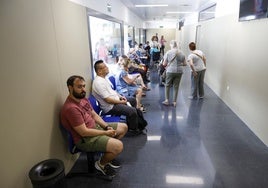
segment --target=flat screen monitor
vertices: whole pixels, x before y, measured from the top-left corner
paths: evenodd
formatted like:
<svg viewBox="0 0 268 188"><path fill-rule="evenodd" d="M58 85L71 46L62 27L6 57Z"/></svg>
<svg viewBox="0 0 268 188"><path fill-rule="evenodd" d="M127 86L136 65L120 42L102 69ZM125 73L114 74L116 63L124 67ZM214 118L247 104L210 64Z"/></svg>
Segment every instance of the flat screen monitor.
<svg viewBox="0 0 268 188"><path fill-rule="evenodd" d="M267 18L267 12L268 0L240 0L239 20L240 21L245 21L252 20L256 19Z"/></svg>

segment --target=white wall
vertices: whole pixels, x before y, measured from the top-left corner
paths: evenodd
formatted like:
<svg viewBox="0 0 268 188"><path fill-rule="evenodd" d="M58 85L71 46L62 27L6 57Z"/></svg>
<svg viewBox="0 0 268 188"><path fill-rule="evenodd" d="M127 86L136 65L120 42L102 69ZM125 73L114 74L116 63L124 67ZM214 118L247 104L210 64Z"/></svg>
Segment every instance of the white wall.
<svg viewBox="0 0 268 188"><path fill-rule="evenodd" d="M165 51L169 50L170 48L169 44L172 39L173 41L176 37L176 34L175 29L147 29L146 31L147 41L151 42L151 39L153 35L154 37L157 32L158 34L158 38L160 41L161 36L164 35L164 39L165 38L167 42L166 43Z"/></svg>
<svg viewBox="0 0 268 188"><path fill-rule="evenodd" d="M163 19L164 20L160 20L156 22L154 21L148 21L144 22L145 28L148 29L155 29L157 28L162 29L160 28L167 29L175 29L177 25L178 20L177 22L177 20Z"/></svg>
<svg viewBox="0 0 268 188"><path fill-rule="evenodd" d="M207 57L207 68L205 81L208 85L249 127L267 146L268 144L268 128L267 126L268 102L267 98L268 94L268 85L265 83L268 78L267 72L268 66L266 54L268 41L267 32L268 28L267 19L257 20L246 22L238 22L238 8L235 13L222 14L215 19L204 22L201 22L200 39L200 44L199 48L204 51ZM195 25L183 27L184 38L183 44L186 45L195 38L194 32L190 32L195 30ZM221 5L226 9L237 6L238 0ZM223 10L222 6L217 9Z"/></svg>
<svg viewBox="0 0 268 188"><path fill-rule="evenodd" d="M268 29L267 19L248 22L237 22L237 16L227 16L207 23L201 26L203 35L200 48L204 50L208 57L208 71L206 77L206 82L249 127L267 146L268 142L268 128L267 126L268 102L267 98L268 94L268 85L264 83L268 79L267 72L268 66L266 57L268 40L266 33Z"/></svg>
<svg viewBox="0 0 268 188"><path fill-rule="evenodd" d="M28 172L33 165L43 160L53 158L58 158L64 161L67 172L72 165L74 158L68 152L64 141L58 127L59 123L59 110L68 93L66 85L66 80L70 75L77 74L84 76L89 83L91 75L89 53L87 20L85 8L65 0L45 0L41 1L29 0L12 1L8 0L0 1L0 26L1 30L0 37L0 77L1 93L0 101L1 105L0 110L1 127L0 128L0 143L1 149L0 172L1 176L0 187L7 188L27 188L31 187L31 183L28 177Z"/></svg>

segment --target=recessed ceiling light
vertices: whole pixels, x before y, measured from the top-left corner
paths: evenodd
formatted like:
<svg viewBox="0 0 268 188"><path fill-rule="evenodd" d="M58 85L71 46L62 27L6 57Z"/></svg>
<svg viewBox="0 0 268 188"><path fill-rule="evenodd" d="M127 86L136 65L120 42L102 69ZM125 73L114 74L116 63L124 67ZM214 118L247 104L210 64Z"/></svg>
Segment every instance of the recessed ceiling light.
<svg viewBox="0 0 268 188"><path fill-rule="evenodd" d="M168 14L186 14L193 13L195 12L191 12L179 11L169 11L165 13Z"/></svg>
<svg viewBox="0 0 268 188"><path fill-rule="evenodd" d="M169 5L167 4L145 4L147 5L143 4L138 4L140 5L135 5L135 7L166 7Z"/></svg>
<svg viewBox="0 0 268 188"><path fill-rule="evenodd" d="M186 4L182 4L179 6L184 6L185 7L190 6L192 5Z"/></svg>

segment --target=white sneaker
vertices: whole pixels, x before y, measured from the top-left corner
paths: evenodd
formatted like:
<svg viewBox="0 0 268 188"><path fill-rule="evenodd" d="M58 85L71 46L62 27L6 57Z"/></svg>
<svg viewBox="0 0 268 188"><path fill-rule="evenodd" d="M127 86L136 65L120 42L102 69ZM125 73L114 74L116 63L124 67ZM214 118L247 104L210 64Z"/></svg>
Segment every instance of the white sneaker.
<svg viewBox="0 0 268 188"><path fill-rule="evenodd" d="M100 165L100 161L96 161L95 164L95 168L103 174L103 175L108 176L114 177L116 174L115 170L108 165L105 165L103 169Z"/></svg>
<svg viewBox="0 0 268 188"><path fill-rule="evenodd" d="M163 101L162 104L168 106L169 104L169 102L167 101Z"/></svg>

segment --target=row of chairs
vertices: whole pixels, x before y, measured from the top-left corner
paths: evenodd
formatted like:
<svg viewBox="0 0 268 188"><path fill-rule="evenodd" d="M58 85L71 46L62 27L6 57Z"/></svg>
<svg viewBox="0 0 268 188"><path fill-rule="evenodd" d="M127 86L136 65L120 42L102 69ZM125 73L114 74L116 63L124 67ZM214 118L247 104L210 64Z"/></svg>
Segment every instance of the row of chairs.
<svg viewBox="0 0 268 188"><path fill-rule="evenodd" d="M62 125L60 125L60 128L64 136L68 143L68 150L71 154L75 154L85 152L87 157L87 161L88 171L86 172L82 172L76 173L78 172L73 173L69 173L65 176L68 178L79 176L84 176L100 178L105 180L112 181L113 178L110 176L106 176L102 174L99 172L97 172L94 165L97 157L100 157L101 153L99 152L91 152L83 151L77 148L73 140L71 133ZM104 121L109 122L124 122L126 121L126 117L124 116L104 115L103 116L102 111L97 100L96 99L93 95L90 95L88 99L96 113L100 115L103 119Z"/></svg>

